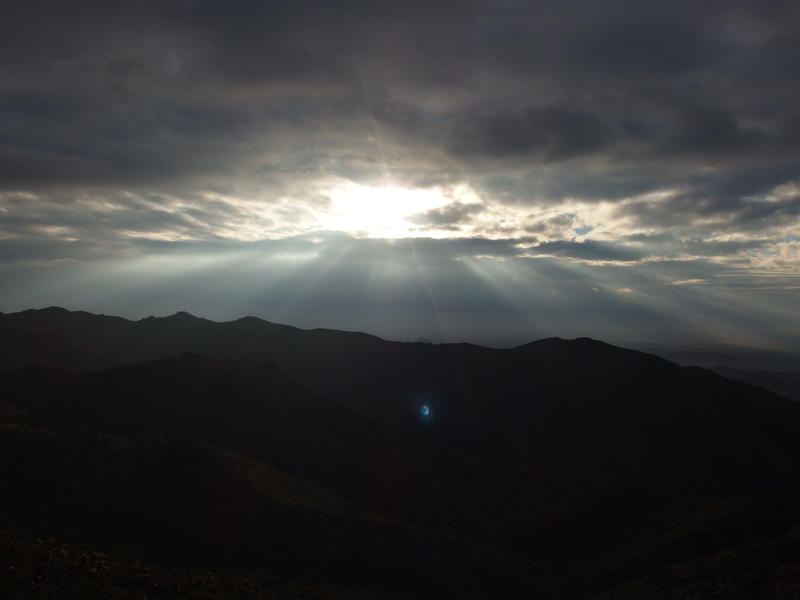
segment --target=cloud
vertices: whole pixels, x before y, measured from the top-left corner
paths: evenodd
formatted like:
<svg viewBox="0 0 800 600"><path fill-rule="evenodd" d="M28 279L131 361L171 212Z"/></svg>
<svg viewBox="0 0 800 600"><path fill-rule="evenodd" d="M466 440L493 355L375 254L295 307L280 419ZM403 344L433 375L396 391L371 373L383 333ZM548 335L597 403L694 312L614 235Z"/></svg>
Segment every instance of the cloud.
<svg viewBox="0 0 800 600"><path fill-rule="evenodd" d="M574 258L591 261L633 261L643 259L647 255L638 250L618 245L591 241L578 242L565 241L542 242L530 250L535 255L555 256L569 258Z"/></svg>
<svg viewBox="0 0 800 600"><path fill-rule="evenodd" d="M614 209L616 217L629 220L633 224L640 227L678 227L702 237L712 234L756 233L777 230L778 235L783 235L800 226L800 189L792 178L787 183L785 177L796 177L796 173L779 173L776 178L774 169L770 169L767 178L757 174L751 179L740 174L741 185L738 189L732 186L730 181L701 184L691 189L655 200L650 199L625 202Z"/></svg>
<svg viewBox="0 0 800 600"><path fill-rule="evenodd" d="M602 3L451 1L300 2L147 0L121 4L94 1L12 0L0 25L0 269L18 269L24 261L137 261L163 247L176 256L250 256L241 243L270 255L311 255L324 249L303 236L319 235L330 252L343 252L348 266L374 264L358 252L371 252L387 262L401 261L404 242L333 240L320 224L330 209L330 191L346 185L423 187L449 194L441 206L414 215L417 251L446 282L445 264L454 269L451 299L467 293L465 269L491 274L469 300L479 307L506 268L508 286L527 274L544 280L558 294L585 297L566 282L576 269L600 291L628 288L627 315L651 293L649 302L626 323L663 322L670 310L653 299L664 282L702 279L716 284L668 286L676 307L701 312L721 302L687 295L706 293L726 276L755 284L765 277L784 278L791 268L799 229L800 120L796 98L800 97L800 8L796 2L611 1ZM772 314L785 300L769 297L741 308L742 314ZM436 242L424 237L436 234L462 238ZM471 189L470 198L451 194L456 188ZM340 298L353 299L326 278Z"/></svg>
<svg viewBox="0 0 800 600"><path fill-rule="evenodd" d="M518 111L481 115L459 122L447 143L448 149L456 155L475 158L499 158L518 157L539 158L546 161L557 161L597 151L608 143L610 136L609 129L600 117L591 113L560 106L531 106Z"/></svg>
<svg viewBox="0 0 800 600"><path fill-rule="evenodd" d="M184 309L209 318L225 320L249 314L306 327L328 327L364 330L400 340L423 336L443 340L464 340L509 345L549 335L589 335L603 339L672 342L727 340L797 343L800 335L796 322L785 318L795 307L797 275L773 281L767 292L763 280L759 286L745 286L735 270L704 259L648 263L566 262L560 257L524 257L533 240L448 239L390 240L360 239L332 233L254 242L184 242L128 240L134 248L118 248L110 253L77 253L75 260L46 260L47 253L0 265L4 286L2 311L53 304L137 318ZM602 252L589 244L581 249L567 247L568 252L595 259ZM673 285L691 279L704 279L705 285ZM765 294L772 299L765 307Z"/></svg>
<svg viewBox="0 0 800 600"><path fill-rule="evenodd" d="M663 86L636 91L643 102L639 109L648 116L641 116L639 132L643 138L649 137L655 140L654 151L662 155L676 155L681 157L712 156L717 159L721 156L745 151L749 149L756 150L758 145L767 142L768 134L755 127L747 128L741 125L736 114L718 103L725 100L704 98L705 93L700 95Z"/></svg>
<svg viewBox="0 0 800 600"><path fill-rule="evenodd" d="M525 226L525 231L536 234L546 234L550 237L559 236L566 230L573 232L572 227L577 215L565 213L566 214L559 214L555 216L538 219L534 222Z"/></svg>
<svg viewBox="0 0 800 600"><path fill-rule="evenodd" d="M472 216L485 211L485 206L478 203L464 203L456 201L439 208L434 209L412 216L409 220L415 223L435 228L458 230L460 225L467 223L472 219Z"/></svg>

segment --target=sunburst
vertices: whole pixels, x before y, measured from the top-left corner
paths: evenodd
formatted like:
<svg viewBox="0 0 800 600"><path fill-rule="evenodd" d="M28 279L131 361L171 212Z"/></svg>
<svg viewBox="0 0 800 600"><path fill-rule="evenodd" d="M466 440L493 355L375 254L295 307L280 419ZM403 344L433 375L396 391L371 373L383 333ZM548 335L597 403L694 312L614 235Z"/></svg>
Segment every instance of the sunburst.
<svg viewBox="0 0 800 600"><path fill-rule="evenodd" d="M329 209L319 216L320 225L326 229L345 232L366 237L397 238L419 236L419 226L409 219L414 216L446 205L450 200L440 189L436 188L372 187L349 182L332 190L328 193L331 203Z"/></svg>

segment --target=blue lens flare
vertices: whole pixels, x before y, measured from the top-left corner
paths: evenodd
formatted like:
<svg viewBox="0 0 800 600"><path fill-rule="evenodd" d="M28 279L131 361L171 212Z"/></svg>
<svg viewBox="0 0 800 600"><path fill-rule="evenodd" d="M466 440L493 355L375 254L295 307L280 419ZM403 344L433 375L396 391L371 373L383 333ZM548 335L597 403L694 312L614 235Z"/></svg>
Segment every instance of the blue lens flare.
<svg viewBox="0 0 800 600"><path fill-rule="evenodd" d="M439 418L439 401L435 393L428 391L420 391L408 397L408 415L413 418L419 423L426 425L430 425Z"/></svg>

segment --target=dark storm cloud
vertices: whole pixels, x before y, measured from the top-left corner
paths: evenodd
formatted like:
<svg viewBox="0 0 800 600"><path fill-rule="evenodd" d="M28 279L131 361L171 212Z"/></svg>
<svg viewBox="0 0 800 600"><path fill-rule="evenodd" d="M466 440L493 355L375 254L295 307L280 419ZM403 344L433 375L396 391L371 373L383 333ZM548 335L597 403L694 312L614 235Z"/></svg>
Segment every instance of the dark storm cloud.
<svg viewBox="0 0 800 600"><path fill-rule="evenodd" d="M303 135L315 130L332 138L316 140L316 161L323 167L354 146L352 136L367 133L358 124L369 114L404 151L413 153L443 137L444 148L458 158L492 159L496 162L526 160L548 162L598 154L624 162L667 156L700 156L717 163L732 154L769 152L793 139L797 108L787 99L799 88L791 68L800 52L792 27L798 18L792 2L768 2L768 10L754 3L626 2L589 3L387 2L199 2L175 1L115 5L99 2L12 2L2 28L2 168L0 179L7 186L51 184L137 184L187 178L258 177L268 155L308 141ZM764 90L759 96L748 88L749 80L758 75ZM595 171L593 178L601 188L605 173Z"/></svg>
<svg viewBox="0 0 800 600"><path fill-rule="evenodd" d="M624 124L632 134L643 139L652 138L654 142L654 151L659 154L689 157L708 155L724 155L759 149L758 144L767 142L767 134L755 127L748 129L739 122L739 117L731 110L721 105L722 99L704 98L705 94L689 93L660 86L636 92L640 104L639 122L633 119Z"/></svg>
<svg viewBox="0 0 800 600"><path fill-rule="evenodd" d="M608 128L599 116L587 112L554 106L535 106L515 112L481 115L469 120L461 121L448 141L448 149L455 154L469 157L506 159L512 157L540 158L546 161L556 161L597 151L607 144L610 136Z"/></svg>

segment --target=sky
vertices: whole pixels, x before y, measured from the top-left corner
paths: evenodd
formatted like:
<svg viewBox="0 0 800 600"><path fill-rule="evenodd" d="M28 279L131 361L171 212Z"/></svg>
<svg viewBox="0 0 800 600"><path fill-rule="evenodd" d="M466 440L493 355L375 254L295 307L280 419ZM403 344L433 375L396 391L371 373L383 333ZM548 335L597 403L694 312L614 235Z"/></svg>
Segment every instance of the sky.
<svg viewBox="0 0 800 600"><path fill-rule="evenodd" d="M136 318L185 311L220 321L251 315L298 326L361 330L393 339L463 340L507 346L548 335L669 344L722 343L800 350L800 4L794 0L655 1L417 0L394 1L140 0L136 2L8 0L0 27L0 312L53 305Z"/></svg>

